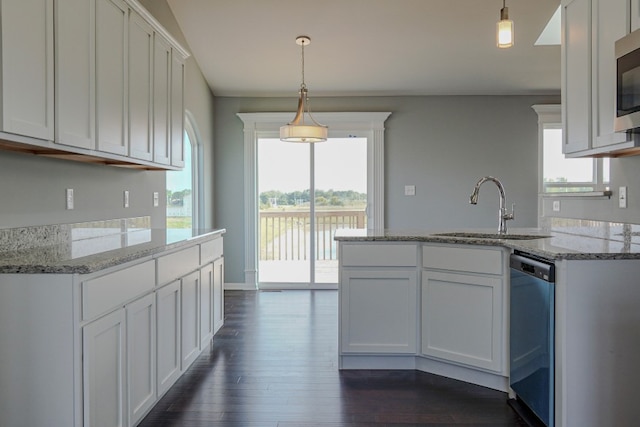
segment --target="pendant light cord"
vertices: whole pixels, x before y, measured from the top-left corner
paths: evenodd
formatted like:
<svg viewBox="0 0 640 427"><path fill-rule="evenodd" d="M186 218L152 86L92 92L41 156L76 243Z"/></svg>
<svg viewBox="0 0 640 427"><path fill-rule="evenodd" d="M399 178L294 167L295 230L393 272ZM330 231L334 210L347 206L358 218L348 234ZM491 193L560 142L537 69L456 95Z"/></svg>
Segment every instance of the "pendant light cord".
<svg viewBox="0 0 640 427"><path fill-rule="evenodd" d="M302 41L301 46L301 54L302 62L301 60L302 68L302 78L301 89L307 88L306 87L305 80L305 75L304 70L305 66L304 57L304 51L305 43L306 42Z"/></svg>

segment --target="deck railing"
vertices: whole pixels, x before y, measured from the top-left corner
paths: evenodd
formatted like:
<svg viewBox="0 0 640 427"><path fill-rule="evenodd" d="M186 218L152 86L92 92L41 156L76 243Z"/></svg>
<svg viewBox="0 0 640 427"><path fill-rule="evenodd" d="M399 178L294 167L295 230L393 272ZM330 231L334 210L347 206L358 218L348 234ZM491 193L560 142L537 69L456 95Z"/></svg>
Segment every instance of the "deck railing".
<svg viewBox="0 0 640 427"><path fill-rule="evenodd" d="M260 211L260 261L275 260L306 260L310 258L310 213L304 211ZM366 228L366 215L364 210L333 210L331 211L317 211L315 215L315 242L316 260L337 260L336 245L333 239L337 228Z"/></svg>

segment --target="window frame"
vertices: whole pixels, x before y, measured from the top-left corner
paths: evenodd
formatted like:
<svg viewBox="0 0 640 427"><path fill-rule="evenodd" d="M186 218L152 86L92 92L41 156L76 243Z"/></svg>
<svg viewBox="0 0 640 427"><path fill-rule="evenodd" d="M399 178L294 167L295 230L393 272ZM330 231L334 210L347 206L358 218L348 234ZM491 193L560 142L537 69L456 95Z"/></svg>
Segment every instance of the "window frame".
<svg viewBox="0 0 640 427"><path fill-rule="evenodd" d="M550 104L548 105L533 105L532 107L538 115L538 192L541 196L548 197L557 197L582 195L586 196L593 192L606 190L609 182L604 182L603 168L603 158L592 158L592 171L593 181L581 182L577 181L546 183L544 181L544 131L548 129L563 129L561 111L561 105L557 104ZM591 187L591 190L567 192L559 192L547 191L548 188L569 188L571 187Z"/></svg>
<svg viewBox="0 0 640 427"><path fill-rule="evenodd" d="M176 173L183 173L188 163L191 168L191 175L190 179L191 189L191 223L190 236L195 235L198 229L203 228L202 222L204 215L202 211L203 205L202 199L203 195L202 157L201 152L202 148L201 139L193 116L187 110L185 113L183 135L183 154L185 154L187 142L191 153L190 158L184 157L185 165L181 170L171 171L167 171L167 174ZM165 225L167 220L169 205L165 206ZM165 182L165 191L167 191L167 185L168 175L166 175Z"/></svg>
<svg viewBox="0 0 640 427"><path fill-rule="evenodd" d="M204 204L202 199L203 195L203 170L202 141L196 123L195 119L190 111L185 110L184 128L184 132L188 135L191 146L192 187L192 228L195 233L199 229L204 228L202 222L204 218L204 211L203 213Z"/></svg>

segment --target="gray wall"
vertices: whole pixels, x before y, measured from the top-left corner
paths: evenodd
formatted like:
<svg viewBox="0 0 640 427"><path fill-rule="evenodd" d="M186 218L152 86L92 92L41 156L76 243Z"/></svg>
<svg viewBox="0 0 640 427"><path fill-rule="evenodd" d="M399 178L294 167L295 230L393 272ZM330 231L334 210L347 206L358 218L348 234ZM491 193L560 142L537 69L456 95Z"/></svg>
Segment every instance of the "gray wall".
<svg viewBox="0 0 640 427"><path fill-rule="evenodd" d="M150 215L154 227L163 227L165 219L165 173L160 171L138 171L108 166L86 164L75 162L0 151L0 228L79 222L101 219ZM213 227L213 97L195 61L191 58L186 63L185 107L195 117L203 144L204 172L205 227ZM142 0L143 4L169 31L174 37L188 48L171 12L164 0ZM75 209L69 212L65 208L65 188L73 188L75 195ZM123 190L130 190L130 209L123 208ZM152 195L154 191L160 192L161 205L155 209L152 205Z"/></svg>
<svg viewBox="0 0 640 427"><path fill-rule="evenodd" d="M498 191L488 183L481 189L478 206L469 205L468 198L476 181L485 174L497 177L505 184L508 203L516 203L516 220L509 223L510 227L533 227L537 225L537 116L530 105L560 102L556 96L438 96L434 97L390 97L314 98L314 111L389 111L393 113L386 122L385 141L385 167L386 227L396 229L447 229L465 227L497 227ZM216 97L215 161L216 203L215 215L219 224L227 229L225 240L226 282L243 283L244 278L243 125L236 112L294 111L296 99L270 98L232 98ZM416 197L404 197L404 187L407 183L416 185Z"/></svg>
<svg viewBox="0 0 640 427"><path fill-rule="evenodd" d="M101 165L93 165L63 160L51 159L22 154L0 151L0 194L2 198L0 205L0 228L79 222L102 219L107 219L150 215L154 226L158 227L164 225L164 204L156 208L152 208L152 195L155 190L164 195L164 172L150 171L138 171ZM65 209L65 188L74 188L75 209L69 211ZM123 190L130 190L130 209L123 208Z"/></svg>

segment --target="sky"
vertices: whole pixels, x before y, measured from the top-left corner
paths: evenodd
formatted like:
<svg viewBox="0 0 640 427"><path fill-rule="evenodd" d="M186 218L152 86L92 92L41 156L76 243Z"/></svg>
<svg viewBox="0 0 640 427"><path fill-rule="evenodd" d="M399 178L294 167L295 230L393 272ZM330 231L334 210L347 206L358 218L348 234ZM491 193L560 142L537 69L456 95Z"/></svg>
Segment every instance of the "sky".
<svg viewBox="0 0 640 427"><path fill-rule="evenodd" d="M288 192L305 190L310 188L310 151L313 145L316 165L315 172L316 180L315 185L317 190L352 190L363 193L367 192L367 138L331 138L327 141L313 144L303 144L282 142L278 139L259 139L258 144L258 193L273 190Z"/></svg>

